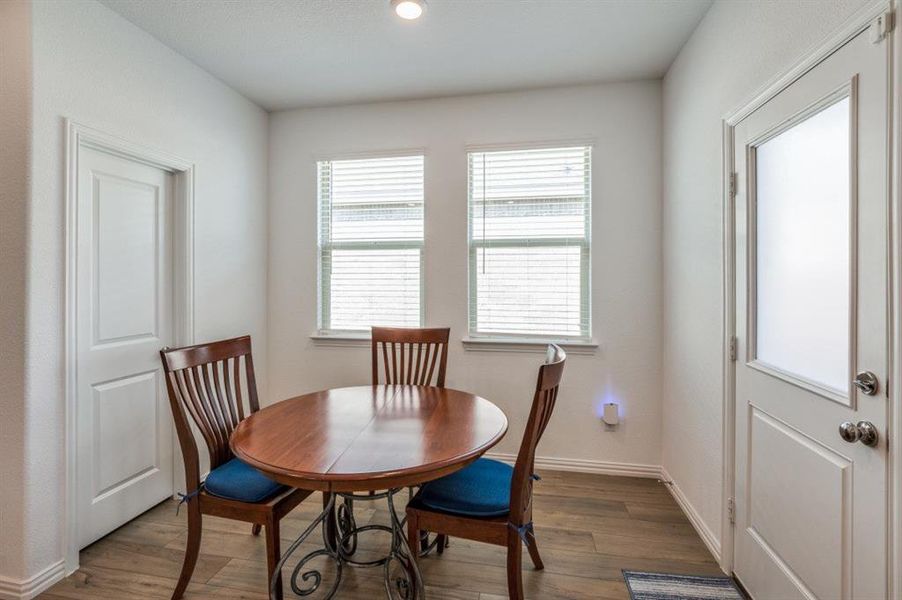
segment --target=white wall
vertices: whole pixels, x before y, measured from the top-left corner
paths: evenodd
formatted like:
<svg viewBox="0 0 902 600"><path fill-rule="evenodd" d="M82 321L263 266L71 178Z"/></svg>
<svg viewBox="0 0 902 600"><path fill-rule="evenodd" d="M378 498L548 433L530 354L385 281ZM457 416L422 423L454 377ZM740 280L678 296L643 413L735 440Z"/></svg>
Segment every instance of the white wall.
<svg viewBox="0 0 902 600"><path fill-rule="evenodd" d="M452 327L448 385L477 393L497 403L510 417L511 431L497 450L516 453L530 405L540 354L465 351L459 341L467 334L467 145L583 139L593 138L593 332L601 347L593 356L570 356L556 413L539 449L539 456L658 465L660 460L659 354L660 318L660 82L641 82L550 90L278 112L270 116L269 376L271 401L326 387L369 383L370 356L368 348L321 347L308 338L316 329L317 300L315 159L337 154L411 148L425 148L426 236L426 325ZM605 432L595 413L596 407L609 394L623 403L624 422L617 432Z"/></svg>
<svg viewBox="0 0 902 600"><path fill-rule="evenodd" d="M0 363L0 541L0 596L9 583L3 577L23 573L23 556L16 545L5 543L10 533L20 540L23 527L21 507L24 433L25 343L26 255L26 227L28 215L31 102L31 15L28 1L0 2L0 337L3 347Z"/></svg>
<svg viewBox="0 0 902 600"><path fill-rule="evenodd" d="M722 256L722 185L721 118L751 97L752 93L802 57L805 50L824 39L863 4L863 0L754 1L750 2L719 1L711 8L670 69L664 81L663 324L663 465L713 536L721 540L723 355Z"/></svg>
<svg viewBox="0 0 902 600"><path fill-rule="evenodd" d="M24 554L12 577L27 578L63 558L64 476L63 311L64 301L64 121L65 117L137 143L172 153L196 163L195 331L197 341L250 332L255 337L255 357L265 372L267 113L102 5L89 0L72 0L65 2L33 2L33 155L30 210L28 226L28 296L26 310L24 453L26 460L22 495L9 510L23 515L23 528L2 532L2 547Z"/></svg>

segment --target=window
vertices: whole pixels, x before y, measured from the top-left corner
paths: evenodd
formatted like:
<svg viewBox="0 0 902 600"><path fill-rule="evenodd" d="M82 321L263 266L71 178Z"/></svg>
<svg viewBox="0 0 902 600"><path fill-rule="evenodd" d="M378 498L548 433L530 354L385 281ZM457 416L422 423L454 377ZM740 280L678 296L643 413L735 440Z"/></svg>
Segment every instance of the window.
<svg viewBox="0 0 902 600"><path fill-rule="evenodd" d="M352 160L318 161L319 249L320 291L319 300L319 326L321 332L365 332L372 326L422 326L422 265L424 238L424 189L423 182L424 156L418 155Z"/></svg>
<svg viewBox="0 0 902 600"><path fill-rule="evenodd" d="M846 97L771 137L754 148L755 204L754 296L755 358L764 363L836 391L844 396L848 394L850 342L850 233L852 221L850 193L851 98Z"/></svg>
<svg viewBox="0 0 902 600"><path fill-rule="evenodd" d="M590 338L590 264L591 146L485 152L470 152L469 157L469 245L470 276L469 323L471 335L541 337L585 339Z"/></svg>

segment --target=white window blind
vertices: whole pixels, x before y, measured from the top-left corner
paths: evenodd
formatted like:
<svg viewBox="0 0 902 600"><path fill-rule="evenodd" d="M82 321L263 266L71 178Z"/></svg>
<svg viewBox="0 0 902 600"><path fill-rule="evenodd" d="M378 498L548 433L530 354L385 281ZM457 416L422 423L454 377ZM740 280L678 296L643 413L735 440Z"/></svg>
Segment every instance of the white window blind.
<svg viewBox="0 0 902 600"><path fill-rule="evenodd" d="M318 174L320 288L320 330L324 332L364 331L373 326L420 326L422 317L422 256L424 239L423 222L424 216L423 155L383 158L323 161L317 162Z"/></svg>
<svg viewBox="0 0 902 600"><path fill-rule="evenodd" d="M470 250L469 323L471 335L538 336L584 339L590 338L590 308L591 146L570 147L469 153L469 246Z"/></svg>

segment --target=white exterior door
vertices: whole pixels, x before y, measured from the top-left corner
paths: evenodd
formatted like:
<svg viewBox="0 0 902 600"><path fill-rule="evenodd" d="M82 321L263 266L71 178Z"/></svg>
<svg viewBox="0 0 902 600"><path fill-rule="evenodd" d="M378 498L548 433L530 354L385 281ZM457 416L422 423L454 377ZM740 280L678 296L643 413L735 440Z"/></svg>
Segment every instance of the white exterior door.
<svg viewBox="0 0 902 600"><path fill-rule="evenodd" d="M734 130L736 185L736 402L735 573L756 600L825 599L883 600L887 593L887 514L888 236L888 43L873 43L864 31L738 124ZM852 383L860 372L873 372L878 382L874 393ZM869 439L872 424L877 440Z"/></svg>
<svg viewBox="0 0 902 600"><path fill-rule="evenodd" d="M76 384L77 454L77 532L79 548L84 547L172 494L173 450L171 424L158 350L172 341L172 228L173 176L162 169L82 146L78 158L76 311L77 365Z"/></svg>

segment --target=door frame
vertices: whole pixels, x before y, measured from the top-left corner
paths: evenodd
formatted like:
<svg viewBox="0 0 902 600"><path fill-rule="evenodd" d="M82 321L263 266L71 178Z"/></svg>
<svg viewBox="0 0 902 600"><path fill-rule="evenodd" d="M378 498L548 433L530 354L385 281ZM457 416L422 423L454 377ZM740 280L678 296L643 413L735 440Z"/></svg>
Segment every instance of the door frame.
<svg viewBox="0 0 902 600"><path fill-rule="evenodd" d="M895 14L898 22L898 0L872 0L853 15L821 44L811 49L798 61L765 85L739 106L725 115L722 120L723 274L722 300L724 304L724 317L722 327L723 423L723 447L722 532L720 566L727 573L733 573L735 533L732 521L732 503L735 496L735 341L736 331L735 218L734 131L737 124L819 64L850 40L870 27L874 21L888 14ZM888 328L890 377L888 383L888 439L902 439L902 388L894 383L902 380L902 251L902 133L898 125L902 120L902 29L897 22L885 39L890 44L888 100L891 137L888 141L889 170L888 271L890 295ZM889 443L887 482L888 563L887 570L889 598L902 592L902 467L902 444Z"/></svg>
<svg viewBox="0 0 902 600"><path fill-rule="evenodd" d="M64 367L65 407L65 481L64 486L65 510L63 535L65 570L67 576L79 568L79 552L76 529L77 514L76 479L77 422L76 415L78 353L76 311L77 293L76 268L78 257L77 239L78 195L78 170L80 151L84 148L97 150L164 170L173 174L173 211L172 218L173 236L173 342L178 345L192 344L194 337L194 235L195 167L194 163L174 155L132 142L79 123L65 118L66 155L65 160L65 204L66 208L65 257ZM176 474L173 468L173 489L177 489L175 480Z"/></svg>

